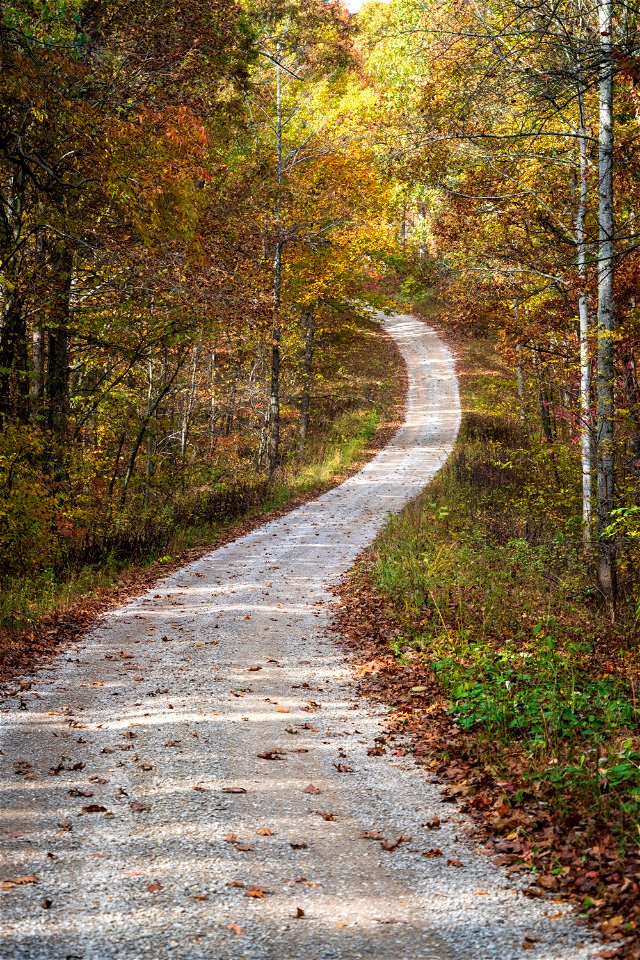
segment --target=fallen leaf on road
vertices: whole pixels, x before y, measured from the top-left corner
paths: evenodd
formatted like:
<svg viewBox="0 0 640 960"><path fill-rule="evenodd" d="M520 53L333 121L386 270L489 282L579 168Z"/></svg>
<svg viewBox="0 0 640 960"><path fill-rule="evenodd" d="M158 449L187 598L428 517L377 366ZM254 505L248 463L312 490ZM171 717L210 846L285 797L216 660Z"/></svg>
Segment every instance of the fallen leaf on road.
<svg viewBox="0 0 640 960"><path fill-rule="evenodd" d="M128 804L132 812L148 812L150 809L149 805L143 803L139 801L133 801Z"/></svg>
<svg viewBox="0 0 640 960"><path fill-rule="evenodd" d="M363 832L363 838L378 841L383 841L383 835L378 831L371 830Z"/></svg>
<svg viewBox="0 0 640 960"><path fill-rule="evenodd" d="M457 867L463 867L464 865L461 861L455 858L449 858L446 862L447 867L448 866Z"/></svg>
<svg viewBox="0 0 640 960"><path fill-rule="evenodd" d="M39 878L35 875L24 875L13 877L0 881L0 889L10 889L16 886L20 886L30 884L35 884L39 882Z"/></svg>
<svg viewBox="0 0 640 960"><path fill-rule="evenodd" d="M321 789L311 783L305 788L303 789L303 793L308 794L316 795L321 793Z"/></svg>
<svg viewBox="0 0 640 960"><path fill-rule="evenodd" d="M249 898L260 899L264 897L268 891L260 885L255 885L248 888L245 893L245 896Z"/></svg>
<svg viewBox="0 0 640 960"><path fill-rule="evenodd" d="M422 853L423 857L428 858L440 857L443 856L442 850L439 848L433 848Z"/></svg>
<svg viewBox="0 0 640 960"><path fill-rule="evenodd" d="M291 918L297 919L305 917L305 913L303 909L299 907L297 907L295 913L291 914L290 915Z"/></svg>
<svg viewBox="0 0 640 960"><path fill-rule="evenodd" d="M353 768L345 764L338 764L334 763L333 765L339 773L350 773L355 772Z"/></svg>
<svg viewBox="0 0 640 960"><path fill-rule="evenodd" d="M383 840L381 844L382 849L387 851L391 851L397 848L402 842L408 842L411 838L407 835L401 835L394 839Z"/></svg>
<svg viewBox="0 0 640 960"><path fill-rule="evenodd" d="M258 753L257 756L258 758L268 760L284 760L287 758L283 755L283 751L271 750L262 753Z"/></svg>
<svg viewBox="0 0 640 960"><path fill-rule="evenodd" d="M293 849L308 849L308 844L304 841L291 841L289 846Z"/></svg>
<svg viewBox="0 0 640 960"><path fill-rule="evenodd" d="M288 714L291 712L288 708L277 706L275 712L284 714Z"/></svg>
<svg viewBox="0 0 640 960"><path fill-rule="evenodd" d="M49 909L52 905L53 901L48 898L44 898L40 903L40 907L43 909Z"/></svg>
<svg viewBox="0 0 640 960"><path fill-rule="evenodd" d="M191 895L191 899L192 899L200 901L204 901L208 900L209 896L208 894L199 894L197 895Z"/></svg>
<svg viewBox="0 0 640 960"><path fill-rule="evenodd" d="M261 827L256 831L257 835L262 836L272 836L274 832L271 828L267 827Z"/></svg>
<svg viewBox="0 0 640 960"><path fill-rule="evenodd" d="M151 893L156 892L162 889L162 885L158 882L154 882L147 885L146 890Z"/></svg>
<svg viewBox="0 0 640 960"><path fill-rule="evenodd" d="M107 808L101 805L97 804L91 804L82 807L80 812L81 814L108 813Z"/></svg>
<svg viewBox="0 0 640 960"><path fill-rule="evenodd" d="M234 933L238 935L244 935L244 930L238 924L232 923L227 925L227 929Z"/></svg>
<svg viewBox="0 0 640 960"><path fill-rule="evenodd" d="M223 787L222 792L233 794L247 794L247 789L240 787Z"/></svg>
<svg viewBox="0 0 640 960"><path fill-rule="evenodd" d="M255 665L248 668L249 672L256 672L262 670L262 666L258 665Z"/></svg>
<svg viewBox="0 0 640 960"><path fill-rule="evenodd" d="M422 824L422 826L426 828L431 830L440 828L441 824L440 818L436 816L433 819Z"/></svg>
<svg viewBox="0 0 640 960"><path fill-rule="evenodd" d="M69 796L76 797L83 797L88 798L94 796L93 791L86 789L72 788L68 790Z"/></svg>
<svg viewBox="0 0 640 960"><path fill-rule="evenodd" d="M318 811L314 811L318 816L322 817L325 821L332 822L336 820L336 816L333 812L320 811L316 810Z"/></svg>

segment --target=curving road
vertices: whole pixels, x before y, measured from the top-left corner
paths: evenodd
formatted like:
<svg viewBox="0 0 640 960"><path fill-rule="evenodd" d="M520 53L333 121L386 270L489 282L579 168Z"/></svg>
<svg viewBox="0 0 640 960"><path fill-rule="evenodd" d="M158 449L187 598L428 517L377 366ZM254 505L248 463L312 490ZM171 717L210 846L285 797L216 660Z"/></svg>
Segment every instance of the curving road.
<svg viewBox="0 0 640 960"><path fill-rule="evenodd" d="M450 452L461 418L453 358L433 330L411 317L397 315L382 321L406 358L410 384L406 422L391 443L357 475L320 498L185 567L112 615L49 668L40 670L30 690L2 702L2 840L0 957L4 960L174 960L373 958L381 960L490 960L588 960L597 949L560 904L525 899L508 877L473 850L464 833L470 825L409 760L370 752L383 728L379 711L354 697L345 663L326 630L330 617L330 588L380 529L389 511L397 511L428 483ZM390 850L364 834L369 830L399 844ZM437 815L443 824L437 832L422 826ZM422 856L436 846L444 856Z"/></svg>

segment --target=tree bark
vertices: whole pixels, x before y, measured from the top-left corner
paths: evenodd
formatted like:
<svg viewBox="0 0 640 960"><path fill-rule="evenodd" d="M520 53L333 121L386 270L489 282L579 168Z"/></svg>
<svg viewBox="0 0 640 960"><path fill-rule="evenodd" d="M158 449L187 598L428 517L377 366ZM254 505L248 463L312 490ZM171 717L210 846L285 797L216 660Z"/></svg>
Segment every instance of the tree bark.
<svg viewBox="0 0 640 960"><path fill-rule="evenodd" d="M583 542L586 551L590 551L592 535L592 523L593 429L591 407L591 360L589 344L590 323L587 296L587 241L585 228L588 198L588 148L583 83L579 73L577 93L578 97L579 119L578 139L579 145L579 185L576 221L577 265L581 290L578 300L580 369L580 428L581 450Z"/></svg>
<svg viewBox="0 0 640 960"><path fill-rule="evenodd" d="M51 274L50 301L48 312L48 349L46 390L48 426L57 438L63 440L66 436L69 403L68 388L70 301L73 261L73 254L70 245L65 240L59 240L52 246L50 265Z"/></svg>
<svg viewBox="0 0 640 960"><path fill-rule="evenodd" d="M280 450L280 392L281 340L280 317L282 286L282 257L284 245L281 218L281 198L280 193L283 174L283 125L281 75L281 67L279 61L280 48L278 44L277 48L278 58L276 64L276 157L277 161L276 180L275 236L273 267L273 317L270 384L268 418L268 472L271 477L279 464Z"/></svg>
<svg viewBox="0 0 640 960"><path fill-rule="evenodd" d="M304 311L303 318L304 340L303 368L301 409L298 455L301 459L304 454L308 431L310 408L310 399L312 379L312 370L314 347L315 321L313 307L309 307Z"/></svg>
<svg viewBox="0 0 640 960"><path fill-rule="evenodd" d="M20 167L12 177L7 197L3 204L0 220L0 258L3 264L2 275L0 317L0 421L13 420L26 424L29 414L29 383L27 327L21 295L16 258L22 232L25 185L25 173Z"/></svg>
<svg viewBox="0 0 640 960"><path fill-rule="evenodd" d="M613 96L614 66L612 53L613 5L612 0L598 0L600 44L598 195L598 306L597 324L598 342L597 369L597 523L598 537L597 576L598 584L613 614L615 610L617 583L615 544L612 537L607 533L614 504L615 459L614 449L615 353L613 336L615 317L614 262L615 253L613 163L614 128L613 121Z"/></svg>

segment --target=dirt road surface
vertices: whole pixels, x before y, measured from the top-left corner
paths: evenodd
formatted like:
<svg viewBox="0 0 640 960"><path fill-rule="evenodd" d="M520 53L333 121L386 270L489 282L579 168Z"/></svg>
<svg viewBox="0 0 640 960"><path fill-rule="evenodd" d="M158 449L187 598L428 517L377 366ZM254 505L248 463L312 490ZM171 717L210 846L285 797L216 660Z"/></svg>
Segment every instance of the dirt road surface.
<svg viewBox="0 0 640 960"><path fill-rule="evenodd" d="M34 678L32 686L2 700L2 840L0 957L4 960L174 960L374 958L381 960L515 960L588 960L598 950L561 904L524 898L514 881L473 849L466 820L410 760L374 750L385 720L379 710L355 697L348 668L329 633L331 588L382 526L389 511L397 511L429 482L451 450L461 420L454 364L449 351L432 330L414 318L398 315L382 321L406 358L410 384L406 422L391 443L358 474L325 495L186 566L141 597L107 616L101 625ZM437 816L443 823L436 831L422 826Z"/></svg>

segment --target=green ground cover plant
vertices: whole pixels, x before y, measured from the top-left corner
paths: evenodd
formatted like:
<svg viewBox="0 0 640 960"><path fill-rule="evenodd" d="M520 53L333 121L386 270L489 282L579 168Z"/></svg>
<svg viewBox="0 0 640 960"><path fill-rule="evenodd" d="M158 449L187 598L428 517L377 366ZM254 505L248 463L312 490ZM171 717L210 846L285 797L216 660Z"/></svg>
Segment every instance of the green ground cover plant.
<svg viewBox="0 0 640 960"><path fill-rule="evenodd" d="M399 517L392 519L375 546L372 583L386 598L402 629L390 642L399 661L418 653L430 667L447 702L449 715L458 728L471 736L477 752L500 779L517 781L519 791L531 791L561 816L578 817L586 831L612 830L621 846L640 844L640 716L637 699L637 630L635 585L631 576L614 625L585 565L580 533L578 464L565 445L549 445L532 426L516 394L515 381L490 342L476 340L465 346L462 375L464 419L455 451L428 490Z"/></svg>

